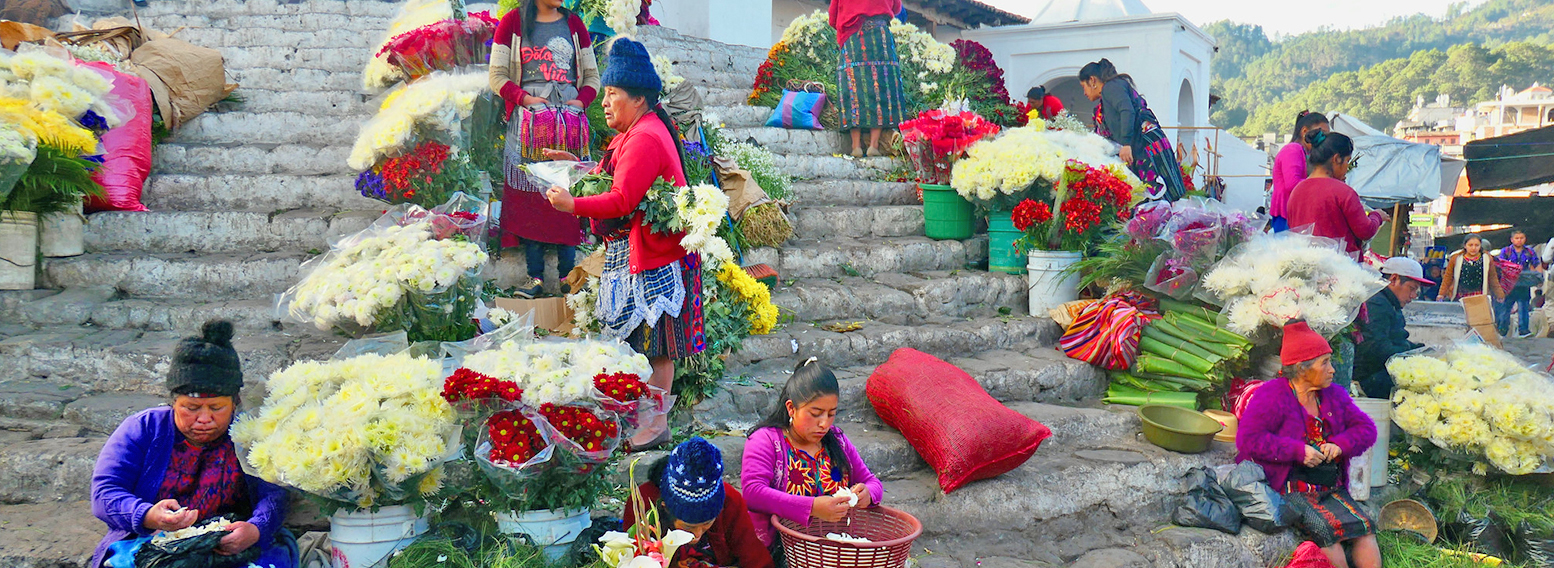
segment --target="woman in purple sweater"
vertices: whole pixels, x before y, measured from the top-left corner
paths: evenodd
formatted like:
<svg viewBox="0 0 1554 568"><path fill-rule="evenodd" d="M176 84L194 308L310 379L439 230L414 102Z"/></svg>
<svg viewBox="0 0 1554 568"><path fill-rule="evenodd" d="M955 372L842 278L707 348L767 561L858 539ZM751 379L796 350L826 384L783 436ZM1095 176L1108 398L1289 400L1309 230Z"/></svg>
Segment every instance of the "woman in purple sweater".
<svg viewBox="0 0 1554 568"><path fill-rule="evenodd" d="M834 426L839 400L839 384L833 372L812 357L795 369L772 413L752 430L744 449L741 472L743 492L759 539L772 550L773 557L780 567L784 565L780 539L776 535L770 518L774 515L808 526L812 518L836 522L846 517L851 508L877 505L883 497L883 483L872 474L841 430ZM856 505L847 497L835 496L843 488L857 495Z"/></svg>
<svg viewBox="0 0 1554 568"><path fill-rule="evenodd" d="M1297 524L1306 538L1318 545L1336 568L1349 568L1345 547L1358 568L1380 568L1381 561L1374 523L1347 493L1348 464L1376 442L1376 426L1341 387L1333 385L1332 351L1326 339L1312 330L1304 320L1293 320L1285 326L1281 357L1284 379L1274 379L1257 388L1242 415L1236 441L1238 462L1250 460L1264 467L1268 483L1285 497L1300 515Z"/></svg>
<svg viewBox="0 0 1554 568"><path fill-rule="evenodd" d="M239 359L231 344L233 326L224 320L205 323L201 337L187 337L177 346L167 380L173 406L148 409L126 419L107 441L98 456L92 481L91 502L94 515L107 524L109 531L96 549L90 567L101 567L106 559L114 567L133 565L134 552L156 532L184 529L219 516L233 522L214 554L244 558L263 568L291 568L297 565L297 550L294 538L283 527L287 498L286 490L244 473L228 431L239 403L237 398L243 383Z"/></svg>

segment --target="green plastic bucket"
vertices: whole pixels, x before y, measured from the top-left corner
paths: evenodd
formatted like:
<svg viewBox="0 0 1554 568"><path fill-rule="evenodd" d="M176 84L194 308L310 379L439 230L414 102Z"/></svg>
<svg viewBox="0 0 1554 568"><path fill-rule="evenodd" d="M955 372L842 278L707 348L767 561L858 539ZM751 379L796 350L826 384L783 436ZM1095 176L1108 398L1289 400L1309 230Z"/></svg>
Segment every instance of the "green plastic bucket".
<svg viewBox="0 0 1554 568"><path fill-rule="evenodd" d="M989 245L989 271L1003 272L1009 274L1027 274L1026 255L1016 250L1015 244L1023 234L1012 225L1012 213L1007 211L994 211L989 214L988 223Z"/></svg>
<svg viewBox="0 0 1554 568"><path fill-rule="evenodd" d="M938 240L960 240L969 239L973 233L973 208L969 201L960 196L953 188L947 185L921 184L924 206L925 233L927 237Z"/></svg>

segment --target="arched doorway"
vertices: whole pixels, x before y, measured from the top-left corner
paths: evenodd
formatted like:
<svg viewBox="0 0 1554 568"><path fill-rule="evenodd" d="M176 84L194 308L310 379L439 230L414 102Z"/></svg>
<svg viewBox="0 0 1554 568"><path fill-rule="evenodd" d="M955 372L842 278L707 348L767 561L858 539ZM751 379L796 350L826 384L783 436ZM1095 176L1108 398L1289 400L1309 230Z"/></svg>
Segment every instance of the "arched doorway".
<svg viewBox="0 0 1554 568"><path fill-rule="evenodd" d="M1064 76L1047 81L1044 85L1048 93L1058 98L1062 103L1065 109L1089 126L1093 127L1093 115L1095 104L1084 95L1083 89L1076 77L1072 76Z"/></svg>
<svg viewBox="0 0 1554 568"><path fill-rule="evenodd" d="M1188 79L1183 79L1180 88L1177 101L1177 126L1186 127L1198 126L1194 101L1194 94L1192 86ZM1180 147L1184 142L1194 140L1194 131L1183 129L1177 131L1177 143Z"/></svg>

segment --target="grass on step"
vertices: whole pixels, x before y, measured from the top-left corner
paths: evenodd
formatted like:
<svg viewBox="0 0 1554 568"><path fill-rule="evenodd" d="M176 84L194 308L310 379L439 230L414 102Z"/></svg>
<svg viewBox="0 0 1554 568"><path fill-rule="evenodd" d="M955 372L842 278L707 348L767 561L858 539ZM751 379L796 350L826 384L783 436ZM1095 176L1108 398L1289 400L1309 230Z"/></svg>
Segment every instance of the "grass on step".
<svg viewBox="0 0 1554 568"><path fill-rule="evenodd" d="M1422 537L1409 533L1394 531L1382 531L1377 535L1384 564L1390 568L1487 568L1491 563L1480 563L1471 555L1471 551L1464 547L1436 546L1423 542ZM1501 568L1520 568L1507 562L1497 565Z"/></svg>

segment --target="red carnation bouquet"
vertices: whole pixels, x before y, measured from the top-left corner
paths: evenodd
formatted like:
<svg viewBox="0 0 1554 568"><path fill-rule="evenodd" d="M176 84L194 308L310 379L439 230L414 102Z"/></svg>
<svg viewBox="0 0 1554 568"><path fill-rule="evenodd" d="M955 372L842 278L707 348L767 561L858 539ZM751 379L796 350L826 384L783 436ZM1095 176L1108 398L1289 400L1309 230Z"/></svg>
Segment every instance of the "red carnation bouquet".
<svg viewBox="0 0 1554 568"><path fill-rule="evenodd" d="M946 185L950 183L951 172L955 161L964 155L973 144L998 133L1001 128L970 111L951 113L940 109L921 112L917 118L900 123L900 131L911 163L918 176L918 183Z"/></svg>
<svg viewBox="0 0 1554 568"><path fill-rule="evenodd" d="M491 444L486 456L492 463L511 467L529 463L549 448L550 444L541 433L539 426L521 411L514 409L496 413L485 423Z"/></svg>
<svg viewBox="0 0 1554 568"><path fill-rule="evenodd" d="M1111 220L1126 220L1129 216L1134 190L1132 185L1109 168L1088 167L1081 162L1070 160L1065 169L1062 182L1053 192L1051 204L1045 200L1025 199L1012 211L1012 221L1016 229L1025 233L1016 245L1022 249L1083 251L1088 244L1099 238L1098 232Z"/></svg>
<svg viewBox="0 0 1554 568"><path fill-rule="evenodd" d="M674 404L675 397L666 393L661 389L647 385L638 375L626 372L610 373L601 372L594 377L594 400L603 408L619 415L624 423L632 429L627 432L634 432L639 425L649 422L658 415L667 414Z"/></svg>

